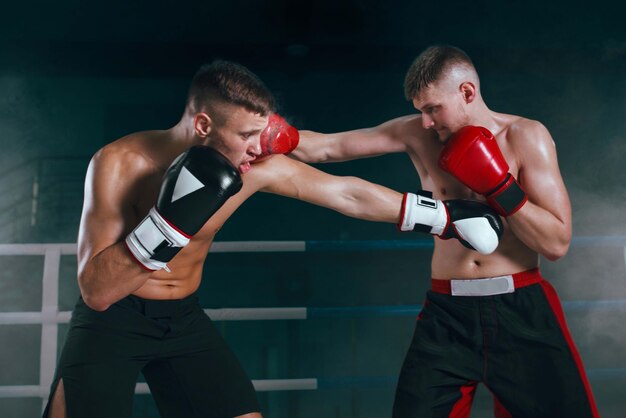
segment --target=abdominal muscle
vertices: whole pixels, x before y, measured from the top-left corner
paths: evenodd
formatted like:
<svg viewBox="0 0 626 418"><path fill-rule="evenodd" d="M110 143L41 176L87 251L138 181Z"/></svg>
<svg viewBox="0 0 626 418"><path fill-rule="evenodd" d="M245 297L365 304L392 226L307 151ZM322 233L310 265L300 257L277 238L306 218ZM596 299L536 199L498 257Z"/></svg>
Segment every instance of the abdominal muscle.
<svg viewBox="0 0 626 418"><path fill-rule="evenodd" d="M169 300L182 299L194 293L198 288L201 281L204 262L211 243L200 243L193 241L177 254L167 265L170 271L160 270L152 273L146 282L132 294L145 299L160 300Z"/></svg>
<svg viewBox="0 0 626 418"><path fill-rule="evenodd" d="M435 246L431 266L433 279L470 279L492 277L512 274L537 267L539 263L539 258L537 253L529 248L513 234L508 225L505 218L502 218L504 231L497 248L492 254L484 255L465 247L455 238L445 240L435 237ZM467 199L484 202L483 198L442 172L434 162L428 160L428 165L424 165L423 161L416 157L419 152L428 154L429 150L419 150L411 157L420 177L423 189L433 191L434 198L443 200L454 199Z"/></svg>
<svg viewBox="0 0 626 418"><path fill-rule="evenodd" d="M538 255L513 236L510 231L505 230L504 234L496 251L488 255L483 255L465 247L455 239L443 240L436 237L434 251L431 266L433 278L446 280L455 279L470 279L492 277L512 274L538 267L539 261Z"/></svg>

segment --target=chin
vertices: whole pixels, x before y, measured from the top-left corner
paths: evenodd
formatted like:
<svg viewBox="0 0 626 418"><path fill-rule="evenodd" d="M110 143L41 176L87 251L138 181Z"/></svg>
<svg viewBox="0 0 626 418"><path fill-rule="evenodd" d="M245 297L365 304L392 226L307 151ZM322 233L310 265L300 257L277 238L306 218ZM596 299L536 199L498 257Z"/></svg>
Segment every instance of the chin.
<svg viewBox="0 0 626 418"><path fill-rule="evenodd" d="M453 134L449 131L447 130L443 130L441 131L437 131L437 135L440 142L445 143L447 142L452 135Z"/></svg>

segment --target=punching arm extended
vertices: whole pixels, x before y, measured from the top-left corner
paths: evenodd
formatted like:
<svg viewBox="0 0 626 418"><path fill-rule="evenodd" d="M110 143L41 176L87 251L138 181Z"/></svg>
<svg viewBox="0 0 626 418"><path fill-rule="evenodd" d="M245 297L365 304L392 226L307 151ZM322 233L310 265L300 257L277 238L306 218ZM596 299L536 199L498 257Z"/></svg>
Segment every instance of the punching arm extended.
<svg viewBox="0 0 626 418"><path fill-rule="evenodd" d="M370 128L359 129L336 133L325 134L306 130L300 130L300 141L298 147L291 153L291 157L300 161L309 163L336 162L356 159L406 151L406 145L403 141L405 136L401 133L410 117L401 117Z"/></svg>

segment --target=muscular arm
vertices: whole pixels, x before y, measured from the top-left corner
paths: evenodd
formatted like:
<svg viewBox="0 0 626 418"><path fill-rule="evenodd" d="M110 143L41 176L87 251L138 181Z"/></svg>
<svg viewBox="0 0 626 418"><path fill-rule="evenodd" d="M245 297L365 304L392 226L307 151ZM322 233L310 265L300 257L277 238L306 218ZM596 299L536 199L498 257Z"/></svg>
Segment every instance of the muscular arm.
<svg viewBox="0 0 626 418"><path fill-rule="evenodd" d="M281 155L277 155L263 163L259 164L258 168L263 170L264 179L258 188L262 191L294 198L337 211L345 215L366 220L395 223L399 220L402 201L402 194L382 186L371 183L355 177L341 177L328 174L308 165L290 159Z"/></svg>
<svg viewBox="0 0 626 418"><path fill-rule="evenodd" d="M515 135L513 145L519 161L519 170L518 179L529 197L528 202L517 212L507 219L513 233L529 247L553 261L566 254L571 238L571 206L567 192L558 167L556 151L553 141L547 129L537 122L525 121L523 127L516 127L512 135Z"/></svg>
<svg viewBox="0 0 626 418"><path fill-rule="evenodd" d="M297 160L310 163L344 161L358 158L369 157L390 153L394 153L406 151L406 146L404 142L403 127L416 116L405 116L384 123L375 127L330 134L324 134L306 130L300 131L300 141L298 147L289 155Z"/></svg>
<svg viewBox="0 0 626 418"><path fill-rule="evenodd" d="M138 166L136 161L127 161L107 151L100 151L92 160L88 169L85 186L85 197L78 238L78 281L82 297L87 305L96 310L105 310L113 303L131 293L143 285L151 274L142 269L131 257L123 242L125 236L134 225L129 224L135 217L131 203L131 187L128 178L132 178L132 174L128 172L128 168Z"/></svg>

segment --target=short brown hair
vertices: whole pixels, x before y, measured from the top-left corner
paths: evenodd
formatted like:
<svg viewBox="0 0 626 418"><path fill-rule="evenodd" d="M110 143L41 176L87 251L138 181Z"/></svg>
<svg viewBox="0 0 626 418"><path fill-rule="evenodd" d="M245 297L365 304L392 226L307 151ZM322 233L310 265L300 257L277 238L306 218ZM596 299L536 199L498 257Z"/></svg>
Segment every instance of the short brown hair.
<svg viewBox="0 0 626 418"><path fill-rule="evenodd" d="M454 64L463 64L468 65L473 68L473 63L467 54L459 48L447 45L436 45L427 48L415 59L406 74L404 85L404 92L406 99L410 101L418 95L421 90L439 79L450 66Z"/></svg>
<svg viewBox="0 0 626 418"><path fill-rule="evenodd" d="M204 65L197 71L192 80L188 94L187 104L197 111L213 101L218 101L241 106L247 110L265 116L275 111L276 106L274 97L270 91L260 79L260 78L245 67L236 63L223 60L217 60Z"/></svg>

